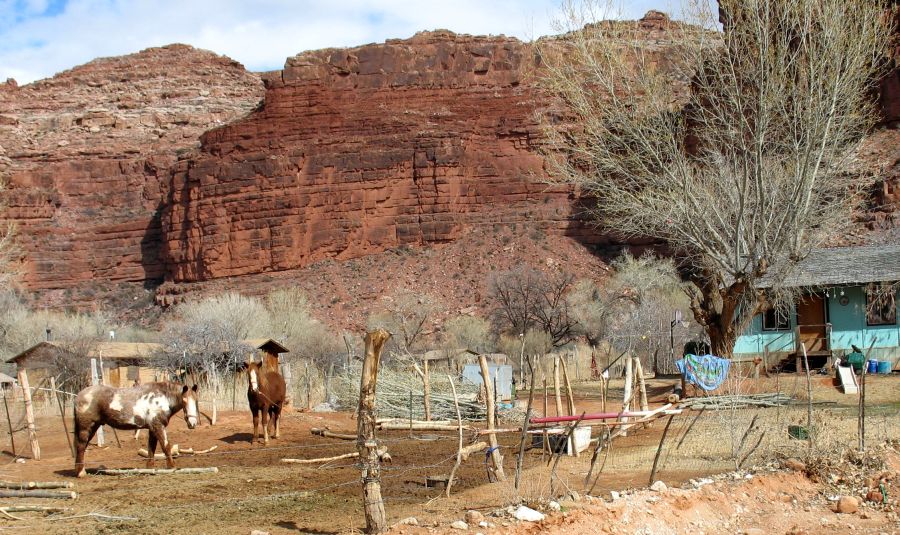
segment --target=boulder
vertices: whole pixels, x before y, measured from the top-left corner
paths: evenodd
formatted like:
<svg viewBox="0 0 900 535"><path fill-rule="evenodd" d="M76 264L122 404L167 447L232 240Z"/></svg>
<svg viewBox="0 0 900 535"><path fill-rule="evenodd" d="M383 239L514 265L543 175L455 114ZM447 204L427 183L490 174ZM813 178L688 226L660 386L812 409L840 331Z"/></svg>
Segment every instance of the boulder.
<svg viewBox="0 0 900 535"><path fill-rule="evenodd" d="M465 514L465 521L469 524L474 525L478 524L484 520L484 516L481 512L474 510L468 510Z"/></svg>
<svg viewBox="0 0 900 535"><path fill-rule="evenodd" d="M544 521L545 515L535 510L523 505L522 505L517 508L513 514L514 517L520 521L537 522Z"/></svg>
<svg viewBox="0 0 900 535"><path fill-rule="evenodd" d="M836 505L836 512L845 514L849 514L857 512L859 508L859 500L852 496L841 496L838 501Z"/></svg>

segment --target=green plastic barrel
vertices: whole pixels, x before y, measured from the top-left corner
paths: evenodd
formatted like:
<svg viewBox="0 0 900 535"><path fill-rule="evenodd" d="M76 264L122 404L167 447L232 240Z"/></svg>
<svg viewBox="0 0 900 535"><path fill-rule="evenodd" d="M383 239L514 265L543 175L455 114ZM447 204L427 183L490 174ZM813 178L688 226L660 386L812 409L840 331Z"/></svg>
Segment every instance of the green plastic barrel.
<svg viewBox="0 0 900 535"><path fill-rule="evenodd" d="M877 374L888 374L892 373L892 361L879 361L877 367Z"/></svg>

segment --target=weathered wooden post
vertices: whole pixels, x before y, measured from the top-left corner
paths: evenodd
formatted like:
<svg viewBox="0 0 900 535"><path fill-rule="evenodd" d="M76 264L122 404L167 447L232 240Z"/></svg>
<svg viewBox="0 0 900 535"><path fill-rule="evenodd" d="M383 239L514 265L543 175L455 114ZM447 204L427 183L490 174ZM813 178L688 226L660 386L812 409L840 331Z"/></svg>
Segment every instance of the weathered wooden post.
<svg viewBox="0 0 900 535"><path fill-rule="evenodd" d="M10 438L11 444L11 450L13 457L17 457L14 439L14 432L12 427L10 414L8 406L7 396L7 392L5 388L3 388L3 398L6 416L8 424Z"/></svg>
<svg viewBox="0 0 900 535"><path fill-rule="evenodd" d="M69 450L74 459L75 453L72 443L72 438L68 430L64 409L61 396L56 387L55 377L51 376L50 379L50 383L51 395L56 397L61 419Z"/></svg>
<svg viewBox="0 0 900 535"><path fill-rule="evenodd" d="M41 456L40 448L36 432L33 406L30 388L28 381L27 373L24 367L19 367L17 375L20 387L22 388L25 407L25 411L28 433L32 451L32 458L35 460L40 460Z"/></svg>
<svg viewBox="0 0 900 535"><path fill-rule="evenodd" d="M382 328L368 333L365 338L365 355L361 373L360 394L358 409L358 424L357 443L359 458L362 463L363 503L365 512L367 533L381 533L387 529L386 516L381 493L379 448L375 435L376 425L375 404L376 386L381 354L385 344L390 337L389 333Z"/></svg>
<svg viewBox="0 0 900 535"><path fill-rule="evenodd" d="M566 393L568 410L568 414L573 416L576 414L576 410L574 400L574 395L568 375L566 361L561 357L559 359L562 371L564 384L566 389Z"/></svg>
<svg viewBox="0 0 900 535"><path fill-rule="evenodd" d="M542 376L543 398L543 416L549 416L548 411L548 390L547 380L545 375ZM542 455L542 461L543 461L545 453L549 451L549 435L546 426L544 426L543 434Z"/></svg>
<svg viewBox="0 0 900 535"><path fill-rule="evenodd" d="M635 358L634 363L635 370L634 370L639 389L639 397L640 409L643 411L648 411L649 407L646 389L646 385L642 365L639 358Z"/></svg>
<svg viewBox="0 0 900 535"><path fill-rule="evenodd" d="M485 355L479 355L479 362L485 390L486 397L487 419L487 430L492 432L495 428L495 413L496 407L492 385L487 361ZM500 481L505 481L505 476L502 463L502 455L500 454L498 441L495 433L489 433L490 457L494 476Z"/></svg>
<svg viewBox="0 0 900 535"><path fill-rule="evenodd" d="M449 373L447 375L451 389L457 418L458 432L458 449L455 463L450 473L446 486L445 496L449 498L450 496L450 490L454 480L455 474L459 467L462 461L463 439L463 431L460 408L459 407L458 398L453 380Z"/></svg>
<svg viewBox="0 0 900 535"><path fill-rule="evenodd" d="M630 403L632 396L633 370L633 363L632 358L630 355L625 362L625 379L623 401L622 412L628 412L630 409ZM623 431L627 429L624 424L628 422L628 417L622 417L619 419L623 424L623 430L622 436L627 436L627 431Z"/></svg>
<svg viewBox="0 0 900 535"><path fill-rule="evenodd" d="M530 381L529 393L525 417L523 423L515 474L515 489L519 490L520 477L525 451L525 444L528 434L528 426L532 411L532 407L535 383L535 374L530 357L528 363L529 367Z"/></svg>
<svg viewBox="0 0 900 535"><path fill-rule="evenodd" d="M423 367L421 368L416 364L414 362L414 370L420 377L423 382L423 406L426 421L431 421L430 387L429 367L427 359L423 359Z"/></svg>
<svg viewBox="0 0 900 535"><path fill-rule="evenodd" d="M559 356L554 356L554 367L553 371L554 377L554 389L556 405L556 416L563 416L563 409L560 391L559 359Z"/></svg>
<svg viewBox="0 0 900 535"><path fill-rule="evenodd" d="M97 386L100 382L97 359L91 357L91 382L92 386ZM102 424L96 432L97 442L98 447L103 447L104 443L104 432Z"/></svg>

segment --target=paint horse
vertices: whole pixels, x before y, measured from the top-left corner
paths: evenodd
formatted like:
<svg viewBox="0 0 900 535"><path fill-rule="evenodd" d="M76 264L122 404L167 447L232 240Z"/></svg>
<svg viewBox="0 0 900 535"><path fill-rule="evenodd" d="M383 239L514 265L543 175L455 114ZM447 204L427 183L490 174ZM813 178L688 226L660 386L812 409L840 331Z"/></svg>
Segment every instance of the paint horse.
<svg viewBox="0 0 900 535"><path fill-rule="evenodd" d="M258 363L250 359L246 364L246 370L248 374L248 399L250 408L253 415L253 435L251 439L251 444L257 441L259 420L260 413L262 413L262 420L264 443L268 445L271 426L273 438L278 438L280 433L280 416L286 393L286 385L284 379L278 371L277 362Z"/></svg>
<svg viewBox="0 0 900 535"><path fill-rule="evenodd" d="M183 410L184 418L189 429L194 429L199 423L197 384L190 388L174 383L158 382L127 388L115 388L103 385L90 386L79 392L75 399L74 416L74 432L76 443L75 469L78 478L85 476L84 454L88 444L101 424L118 429L132 430L148 429L148 446L149 456L147 467L152 467L157 443L161 444L169 468L175 467L171 452L172 445L167 438L166 428L171 417Z"/></svg>

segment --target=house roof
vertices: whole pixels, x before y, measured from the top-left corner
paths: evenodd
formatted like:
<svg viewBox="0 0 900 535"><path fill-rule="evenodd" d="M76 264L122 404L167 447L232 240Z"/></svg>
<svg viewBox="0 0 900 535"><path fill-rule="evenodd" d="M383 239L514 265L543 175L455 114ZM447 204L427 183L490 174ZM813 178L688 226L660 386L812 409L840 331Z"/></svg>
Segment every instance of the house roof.
<svg viewBox="0 0 900 535"><path fill-rule="evenodd" d="M0 384L16 383L16 379L13 378L8 375L1 372L0 373Z"/></svg>
<svg viewBox="0 0 900 535"><path fill-rule="evenodd" d="M151 358L163 346L155 343L102 342L101 342L88 352L88 358L102 358L106 360L134 360ZM8 363L20 364L26 360L33 360L35 364L50 362L51 352L68 351L63 345L52 341L44 341L33 346L6 361Z"/></svg>
<svg viewBox="0 0 900 535"><path fill-rule="evenodd" d="M896 281L900 280L900 244L816 249L803 259L786 278L783 284L786 287L796 287L829 286ZM759 283L760 288L772 287L771 281L764 278Z"/></svg>

